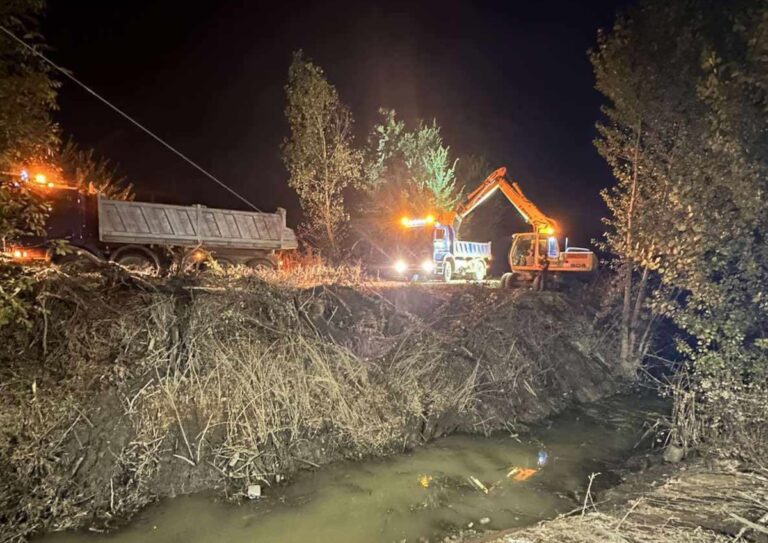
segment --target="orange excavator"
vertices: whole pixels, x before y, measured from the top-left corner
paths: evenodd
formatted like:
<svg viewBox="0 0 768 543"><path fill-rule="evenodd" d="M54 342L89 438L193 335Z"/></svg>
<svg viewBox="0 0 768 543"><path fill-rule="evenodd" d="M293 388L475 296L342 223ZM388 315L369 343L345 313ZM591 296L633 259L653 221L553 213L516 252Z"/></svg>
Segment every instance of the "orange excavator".
<svg viewBox="0 0 768 543"><path fill-rule="evenodd" d="M509 288L520 282L533 282L534 286L543 288L543 277L545 273L557 281L573 278L584 279L590 277L597 270L598 262L595 254L587 248L566 247L562 250L557 236L560 234L557 222L543 213L538 207L525 196L517 183L508 179L506 172L506 168L502 167L491 173L456 209L448 218L452 220L454 231L458 232L463 219L498 190L510 201L527 223L532 226L532 232L513 234L511 247L508 258L511 272L505 273L502 279L502 288Z"/></svg>

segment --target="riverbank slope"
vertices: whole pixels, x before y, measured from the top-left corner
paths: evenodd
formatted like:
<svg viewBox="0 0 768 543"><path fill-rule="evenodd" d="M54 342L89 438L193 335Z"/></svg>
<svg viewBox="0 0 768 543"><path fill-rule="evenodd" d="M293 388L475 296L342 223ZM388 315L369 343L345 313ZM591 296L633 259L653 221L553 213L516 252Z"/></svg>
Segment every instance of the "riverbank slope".
<svg viewBox="0 0 768 543"><path fill-rule="evenodd" d="M3 538L24 538L37 532L82 527L111 528L156 498L211 489L234 498L290 477L294 471L339 460L394 453L451 432L485 433L524 426L576 403L591 401L615 392L628 377L615 363L615 343L610 334L598 329L583 302L559 293L499 290L473 285L285 288L254 278L205 277L149 280L108 272L71 277L53 269L40 280L35 293L42 310L31 329L4 329L0 352L0 380L2 384L0 452L0 522Z"/></svg>

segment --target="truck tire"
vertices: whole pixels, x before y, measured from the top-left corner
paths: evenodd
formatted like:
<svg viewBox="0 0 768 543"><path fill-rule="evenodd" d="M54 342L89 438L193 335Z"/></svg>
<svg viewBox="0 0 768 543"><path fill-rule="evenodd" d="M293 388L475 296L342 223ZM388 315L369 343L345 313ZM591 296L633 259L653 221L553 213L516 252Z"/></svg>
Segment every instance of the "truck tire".
<svg viewBox="0 0 768 543"><path fill-rule="evenodd" d="M511 288L511 284L514 277L513 273L507 272L502 275L500 286L503 289L509 289Z"/></svg>
<svg viewBox="0 0 768 543"><path fill-rule="evenodd" d="M256 270L276 270L278 266L273 260L267 257L257 257L248 261L246 264L249 268Z"/></svg>
<svg viewBox="0 0 768 543"><path fill-rule="evenodd" d="M145 254L131 251L123 253L117 256L113 261L131 271L146 272L156 272L157 270L156 264Z"/></svg>
<svg viewBox="0 0 768 543"><path fill-rule="evenodd" d="M453 276L453 261L448 260L444 262L443 271L443 279L446 283L450 282Z"/></svg>

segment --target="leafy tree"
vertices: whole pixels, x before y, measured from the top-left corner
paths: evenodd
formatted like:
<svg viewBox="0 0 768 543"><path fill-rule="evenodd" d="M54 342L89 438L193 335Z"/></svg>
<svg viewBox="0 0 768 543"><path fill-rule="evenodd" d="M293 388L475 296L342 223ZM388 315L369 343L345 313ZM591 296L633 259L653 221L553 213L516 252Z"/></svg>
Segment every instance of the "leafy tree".
<svg viewBox="0 0 768 543"><path fill-rule="evenodd" d="M598 48L589 54L595 71L598 88L611 102L602 109L606 120L598 124L599 137L595 143L598 150L612 168L617 184L602 194L611 214L605 221L608 227L603 247L616 256L613 263L618 273L619 288L622 293L621 332L621 361L630 372L644 353L648 343L637 344L641 329L650 272L657 267L662 242L669 234L672 214L668 207L669 169L661 165L671 163L671 159L685 140L674 136L679 123L688 120L677 118L682 105L695 101L695 88L691 80L690 69L696 66L695 57L680 59L675 55L696 55L689 43L683 44L682 39L670 39L668 33L680 22L678 17L670 21L670 25L652 25L647 16L630 20L626 17L620 18L610 34L598 33ZM679 79L673 77L661 86L656 78L670 78L670 70L686 67ZM659 62L664 56L675 60L666 65Z"/></svg>
<svg viewBox="0 0 768 543"><path fill-rule="evenodd" d="M0 34L0 249L4 249L21 235L40 233L44 224L47 210L43 199L32 184L20 181L21 170L39 165L49 165L59 138L58 129L51 120L50 113L56 106L56 90L59 84L51 78L47 67L5 34ZM28 325L31 306L23 301L23 295L31 288L33 281L30 275L17 266L8 265L0 259L0 327L11 324ZM45 2L39 0L15 0L0 3L0 24L36 47L45 45L37 30L37 17L42 11Z"/></svg>
<svg viewBox="0 0 768 543"><path fill-rule="evenodd" d="M94 194L99 194L109 199L126 200L133 199L132 185L126 183L125 178L120 175L116 166L109 160L96 156L93 149L83 150L70 139L61 147L57 157L57 161L60 167L62 178L67 182L76 186L83 192Z"/></svg>
<svg viewBox="0 0 768 543"><path fill-rule="evenodd" d="M375 126L369 140L372 158L367 174L367 190L374 205L370 206L386 216L399 216L402 212L420 214L451 210L460 197L455 175L457 160L451 161L449 147L444 145L439 127L434 120L430 125L420 121L414 130L408 130L404 122L397 119L395 110L379 110L383 120Z"/></svg>
<svg viewBox="0 0 768 543"><path fill-rule="evenodd" d="M47 66L5 34L0 34L0 238L4 244L23 234L39 232L44 223L45 211L40 198L28 184L16 182L22 169L30 166L50 163L59 139L58 127L51 121L50 114L56 106L56 90L59 84L50 77ZM16 0L0 4L0 24L38 47L44 46L42 38L37 31L37 19L45 5L42 0Z"/></svg>
<svg viewBox="0 0 768 543"><path fill-rule="evenodd" d="M610 32L598 35L598 47L590 53L599 89L609 100L596 145L613 169L618 184L603 195L611 212L604 246L614 253L624 295L622 317L622 356L625 362L638 359L645 347L639 327L646 310L671 319L685 334L678 348L691 360L704 398L712 399L705 384L711 377L720 382L765 379L765 339L768 317L765 287L768 282L768 217L764 200L768 184L768 83L768 8L764 2L743 0L734 2L645 0L618 20Z"/></svg>
<svg viewBox="0 0 768 543"><path fill-rule="evenodd" d="M350 111L340 100L335 87L328 82L322 69L304 57L302 51L296 51L289 69L289 78L286 90L288 101L286 111L291 133L283 144L283 159L289 173L289 185L298 193L306 218L305 231L311 242L320 248L329 250L331 254L338 255L340 239L348 217L345 209L343 192L347 187L358 183L362 172L363 155L353 147L352 116Z"/></svg>

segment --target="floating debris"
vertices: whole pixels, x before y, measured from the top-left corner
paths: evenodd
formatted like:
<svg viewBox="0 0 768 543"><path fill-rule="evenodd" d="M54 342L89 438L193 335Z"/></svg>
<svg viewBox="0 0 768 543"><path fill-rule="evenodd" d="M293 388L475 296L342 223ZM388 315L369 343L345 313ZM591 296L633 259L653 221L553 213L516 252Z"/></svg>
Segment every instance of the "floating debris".
<svg viewBox="0 0 768 543"><path fill-rule="evenodd" d="M257 499L261 497L261 485L251 484L253 485L248 485L247 490L247 497L252 500Z"/></svg>
<svg viewBox="0 0 768 543"><path fill-rule="evenodd" d="M473 476L469 476L468 479L473 486L485 494L488 494L489 490L483 483Z"/></svg>
<svg viewBox="0 0 768 543"><path fill-rule="evenodd" d="M528 468L514 467L507 473L507 477L519 482L525 481L534 475L540 470L533 468Z"/></svg>

